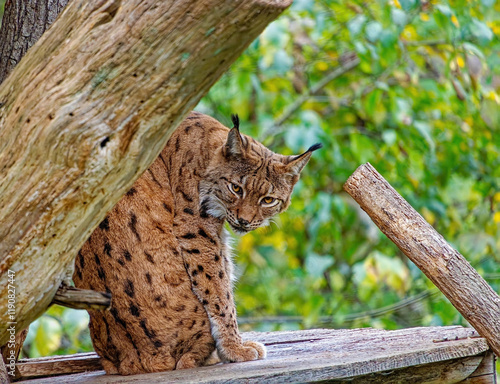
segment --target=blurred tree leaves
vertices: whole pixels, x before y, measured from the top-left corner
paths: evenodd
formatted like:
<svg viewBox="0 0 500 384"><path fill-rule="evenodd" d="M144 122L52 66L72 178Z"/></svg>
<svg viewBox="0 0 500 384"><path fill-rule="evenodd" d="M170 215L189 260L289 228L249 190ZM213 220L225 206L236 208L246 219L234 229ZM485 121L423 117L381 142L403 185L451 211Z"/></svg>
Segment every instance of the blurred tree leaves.
<svg viewBox="0 0 500 384"><path fill-rule="evenodd" d="M321 141L325 148L315 153L295 190L291 208L277 220L279 228L264 229L247 235L239 242L237 253L242 274L237 285L238 311L257 329L285 329L311 326L327 318L333 326L374 326L390 328L420 325L463 324L463 319L439 292L432 291L433 285L378 230L342 189L342 185L360 163L371 162L408 201L485 276L498 293L500 234L500 146L499 123L500 59L499 54L500 4L490 1L439 1L399 0L371 2L323 0L295 2L286 14L268 28L212 89L196 108L228 123L230 113L239 113L244 132L260 139L274 150L286 154L299 153L315 142ZM360 63L323 85L322 81L331 73L342 68L354 52Z"/></svg>
<svg viewBox="0 0 500 384"><path fill-rule="evenodd" d="M293 6L256 40L196 107L229 126L231 113L239 113L243 132L261 140L273 150L285 154L300 153L316 142L323 142L324 148L314 154L295 190L291 207L270 228L260 229L241 238L236 251L240 277L236 287L236 298L243 329L274 330L318 326L354 327L369 326L392 328L427 325L465 324L460 315L415 266L411 264L342 190L343 183L360 164L368 161L455 247L485 276L496 291L500 291L500 55L500 3L489 0L383 0L372 2L337 0L295 0ZM25 349L32 357L49 353L69 353L92 348L85 327L86 313L54 307L32 326Z"/></svg>
<svg viewBox="0 0 500 384"><path fill-rule="evenodd" d="M93 351L89 333L88 326L89 317L86 311L70 309L54 305L42 316L30 325L28 335L22 349L23 356L27 356L32 358L57 354L71 354L79 352Z"/></svg>

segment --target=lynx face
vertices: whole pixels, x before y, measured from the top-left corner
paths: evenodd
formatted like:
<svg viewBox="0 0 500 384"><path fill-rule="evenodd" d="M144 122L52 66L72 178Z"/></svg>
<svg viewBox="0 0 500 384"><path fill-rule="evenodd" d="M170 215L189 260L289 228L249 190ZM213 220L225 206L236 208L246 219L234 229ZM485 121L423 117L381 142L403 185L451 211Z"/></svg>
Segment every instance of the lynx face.
<svg viewBox="0 0 500 384"><path fill-rule="evenodd" d="M274 153L252 138L240 134L238 116L233 116L234 128L229 131L226 144L220 148L207 170L204 180L200 186L200 211L212 216L226 220L234 231L239 234L243 234L259 227L268 225L271 218L287 209L290 203L290 199L294 186L298 180L300 172L307 163L313 151L321 146L315 145L299 156L285 156Z"/></svg>

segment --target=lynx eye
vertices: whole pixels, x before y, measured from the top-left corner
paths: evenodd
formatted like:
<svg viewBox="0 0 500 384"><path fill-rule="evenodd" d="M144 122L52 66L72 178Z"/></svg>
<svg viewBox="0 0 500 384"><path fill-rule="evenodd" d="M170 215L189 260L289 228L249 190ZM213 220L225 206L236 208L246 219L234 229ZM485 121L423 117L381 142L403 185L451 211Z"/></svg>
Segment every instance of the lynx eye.
<svg viewBox="0 0 500 384"><path fill-rule="evenodd" d="M261 204L268 206L271 206L276 204L277 203L277 199L270 196L266 196L261 200Z"/></svg>
<svg viewBox="0 0 500 384"><path fill-rule="evenodd" d="M231 190L236 193L236 194L241 195L243 191L241 187L240 186L235 184L231 184Z"/></svg>

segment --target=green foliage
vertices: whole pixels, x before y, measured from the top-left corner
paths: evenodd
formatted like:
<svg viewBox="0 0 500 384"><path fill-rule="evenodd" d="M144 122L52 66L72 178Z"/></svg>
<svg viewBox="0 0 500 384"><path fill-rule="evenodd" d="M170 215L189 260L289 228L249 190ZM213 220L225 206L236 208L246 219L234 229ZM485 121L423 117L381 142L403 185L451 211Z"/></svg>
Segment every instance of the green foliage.
<svg viewBox="0 0 500 384"><path fill-rule="evenodd" d="M236 288L239 314L251 322L247 329L285 329L323 324L346 327L369 326L392 328L421 325L464 324L464 320L413 264L378 230L370 220L342 190L343 183L360 164L368 161L450 242L499 290L500 208L500 160L499 109L500 71L499 60L500 4L488 0L447 2L408 0L370 2L324 0L295 2L285 15L268 27L202 101L197 108L229 124L230 113L239 113L244 132L260 139L274 150L286 154L299 153L315 142L323 142L324 148L314 154L297 186L290 209L278 219L278 226L248 234L239 241L237 260L242 273ZM316 85L345 62L352 51L359 57L359 64L313 92ZM290 111L289 107L308 91L312 93L297 109ZM422 294L417 302L410 305L398 306L403 299Z"/></svg>
<svg viewBox="0 0 500 384"><path fill-rule="evenodd" d="M76 310L62 307L55 305L50 308L45 314L30 325L29 332L23 347L23 356L36 357L58 354L71 354L79 352L93 351L89 333L88 326L89 317L86 311Z"/></svg>
<svg viewBox="0 0 500 384"><path fill-rule="evenodd" d="M497 292L500 288L500 112L499 3L491 0L473 1L397 0L369 2L338 0L295 0L294 5L256 40L203 99L196 110L210 114L229 126L231 113L239 113L243 132L260 139L274 151L286 154L299 153L315 142L323 142L324 148L314 154L295 190L292 205L277 221L277 225L245 235L237 243L237 261L241 275L236 286L237 307L241 318L247 320L242 329L274 330L317 326L398 328L407 326L464 324L463 318L406 257L385 237L342 189L343 183L361 163L369 161L424 217L486 277ZM32 356L48 352L70 352L91 347L88 338L80 339L82 318L58 309L52 309L32 327L28 347ZM313 92L314 87L345 62L353 51L359 59L358 64ZM291 105L309 92L310 96L293 111ZM42 330L50 330L50 341Z"/></svg>

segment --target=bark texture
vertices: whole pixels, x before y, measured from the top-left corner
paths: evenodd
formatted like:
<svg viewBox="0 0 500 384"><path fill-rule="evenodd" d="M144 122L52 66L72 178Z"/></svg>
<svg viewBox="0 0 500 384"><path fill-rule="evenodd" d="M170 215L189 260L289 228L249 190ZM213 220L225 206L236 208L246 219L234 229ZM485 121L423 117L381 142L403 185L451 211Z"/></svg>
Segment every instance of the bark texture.
<svg viewBox="0 0 500 384"><path fill-rule="evenodd" d="M220 76L262 30L290 4L290 0L209 0L131 1L109 0L92 1L72 0L52 26L28 52L0 87L0 254L0 297L7 297L7 270L15 272L16 296L16 326L20 331L45 311L81 246L98 223L161 151L173 130ZM0 346L7 340L7 303L3 299L0 303Z"/></svg>
<svg viewBox="0 0 500 384"><path fill-rule="evenodd" d="M398 246L405 254L443 293L464 317L487 341L496 355L500 357L500 298L488 284L457 250L452 248L440 234L392 188L392 186L368 163L359 167L350 177L345 184L344 188L370 217L386 236Z"/></svg>
<svg viewBox="0 0 500 384"><path fill-rule="evenodd" d="M9 0L6 5L2 25L0 29L0 85L25 54L28 49L36 43L41 36L55 20L58 15L69 0Z"/></svg>

